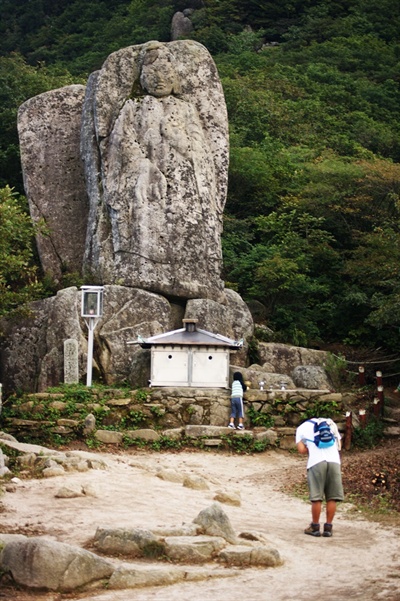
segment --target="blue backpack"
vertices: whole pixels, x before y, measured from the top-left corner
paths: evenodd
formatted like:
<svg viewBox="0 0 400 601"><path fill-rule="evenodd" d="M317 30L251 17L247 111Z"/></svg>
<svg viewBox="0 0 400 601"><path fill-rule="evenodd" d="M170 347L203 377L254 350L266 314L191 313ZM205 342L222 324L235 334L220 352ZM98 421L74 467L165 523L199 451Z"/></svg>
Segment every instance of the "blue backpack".
<svg viewBox="0 0 400 601"><path fill-rule="evenodd" d="M335 437L329 424L325 421L319 421L311 419L310 422L314 424L314 440L310 441L314 443L318 448L327 448L333 446L335 443Z"/></svg>

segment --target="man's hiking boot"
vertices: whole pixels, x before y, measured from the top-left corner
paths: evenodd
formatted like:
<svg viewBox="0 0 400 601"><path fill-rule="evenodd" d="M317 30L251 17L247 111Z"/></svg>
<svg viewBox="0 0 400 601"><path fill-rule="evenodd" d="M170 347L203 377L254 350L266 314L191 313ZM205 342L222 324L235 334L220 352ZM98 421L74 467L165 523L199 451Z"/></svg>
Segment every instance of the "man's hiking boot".
<svg viewBox="0 0 400 601"><path fill-rule="evenodd" d="M324 525L323 536L326 537L332 537L332 524L326 523Z"/></svg>
<svg viewBox="0 0 400 601"><path fill-rule="evenodd" d="M319 537L321 536L320 529L320 525L318 524L311 523L304 531L304 533L315 537Z"/></svg>

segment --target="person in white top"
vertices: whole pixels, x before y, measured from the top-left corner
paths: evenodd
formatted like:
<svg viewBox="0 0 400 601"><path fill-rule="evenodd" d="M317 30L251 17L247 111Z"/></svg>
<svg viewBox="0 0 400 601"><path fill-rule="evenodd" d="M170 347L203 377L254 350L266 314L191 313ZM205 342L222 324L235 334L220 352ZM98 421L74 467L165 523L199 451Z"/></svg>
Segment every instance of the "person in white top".
<svg viewBox="0 0 400 601"><path fill-rule="evenodd" d="M326 537L332 537L332 522L336 512L336 505L338 501L343 501L344 497L341 473L340 446L340 435L336 425L330 418L311 418L303 423L296 429L296 443L299 453L308 455L307 468L307 477L311 506L312 522L304 532L313 536L321 536L320 525L320 516L322 508L322 501L326 499L326 519L322 535ZM333 439L328 447L318 446L315 441L315 423L327 422L333 435Z"/></svg>

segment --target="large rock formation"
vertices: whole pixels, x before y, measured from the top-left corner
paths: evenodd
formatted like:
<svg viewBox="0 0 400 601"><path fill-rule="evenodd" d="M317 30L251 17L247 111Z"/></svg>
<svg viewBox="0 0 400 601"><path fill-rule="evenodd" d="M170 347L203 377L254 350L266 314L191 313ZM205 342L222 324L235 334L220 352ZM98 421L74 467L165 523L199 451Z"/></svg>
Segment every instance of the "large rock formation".
<svg viewBox="0 0 400 601"><path fill-rule="evenodd" d="M268 343L260 342L258 346L258 351L260 359L259 362L267 371L284 374L291 374L294 368L297 366L313 365L323 367L326 363L328 354L326 352L313 349L309 349L280 343Z"/></svg>
<svg viewBox="0 0 400 601"><path fill-rule="evenodd" d="M176 12L172 18L171 29L171 40L177 40L181 38L189 36L193 29L193 25L190 17L195 10L189 8L182 11Z"/></svg>
<svg viewBox="0 0 400 601"><path fill-rule="evenodd" d="M199 327L236 339L244 338L243 350L235 362L240 365L246 364L247 341L253 334L253 322L249 310L238 294L225 290L221 277L222 257L221 244L222 216L226 198L228 163L228 121L222 89L214 62L206 49L196 42L183 40L166 43L152 42L119 50L108 57L100 71L92 74L86 86L70 86L36 96L20 107L18 123L24 178L33 221L45 220L48 232L37 239L43 270L57 281L65 273L77 272L86 277L87 282L106 285L105 312L95 331L95 370L107 384L129 379L135 385L146 385L149 377L148 353L140 348L126 348L126 342L140 335L146 337L181 327L183 317L199 318ZM61 290L55 297L34 303L27 318L4 326L6 336L1 348L2 363L0 376L7 389L40 390L63 381L64 340L73 339L79 342L79 374L84 376L87 329L79 314L79 294L76 288Z"/></svg>
<svg viewBox="0 0 400 601"><path fill-rule="evenodd" d="M20 107L18 117L18 128L25 189L32 218L36 223L43 223L45 231L37 236L37 245L44 272L58 281L64 272L81 272L85 243L89 207L83 174L83 167L79 154L81 118L86 86L74 85L45 93L30 99Z"/></svg>
<svg viewBox="0 0 400 601"><path fill-rule="evenodd" d="M222 259L220 237L222 229L222 214L226 197L228 158L228 121L222 89L214 63L204 47L192 41L179 41L166 44L155 42L123 49L109 56L99 73L94 74L89 83L83 114L82 149L91 207L90 211L84 270L98 275L106 283L140 287L157 293L186 298L211 298L222 301L223 283L220 278Z"/></svg>
<svg viewBox="0 0 400 601"><path fill-rule="evenodd" d="M147 386L150 375L150 353L137 346L127 346L126 342L141 336L145 338L181 327L183 317L199 316L199 327L210 331L223 332L235 339L250 338L254 330L250 312L239 296L232 291L227 292L226 304L222 305L214 301L195 301L194 307L188 303L187 306L172 303L162 296L140 289L121 286L104 286L104 312L95 329L94 360L94 375L109 384L127 381L133 386ZM18 389L25 391L40 391L64 381L64 340L74 339L79 341L78 361L81 380L86 372L87 327L80 315L81 292L74 287L59 291L55 297L32 303L30 313L24 318L4 324L5 336L0 349L0 377L6 393ZM235 363L243 365L246 359L244 351L235 356Z"/></svg>
<svg viewBox="0 0 400 601"><path fill-rule="evenodd" d="M237 575L237 571L230 570L228 566L249 567L277 567L283 564L279 551L268 543L263 536L255 532L245 532L236 536L229 519L218 503L214 503L211 507L204 509L192 523L170 528L161 526L153 531L142 528L98 528L92 542L95 548L103 554L115 556L112 562L80 547L39 537L28 538L22 535L0 534L0 573L9 577L18 585L31 590L56 591L60 593L69 593L100 590L106 588L110 590L133 589L144 587L164 586L180 582L207 580ZM158 558L169 559L170 563L163 566L154 563ZM226 564L223 571L216 569L215 563ZM129 563L120 563L119 558L129 557ZM140 558L140 562L132 563L133 558ZM183 567L170 564L182 563ZM201 570L198 564L206 564Z"/></svg>
<svg viewBox="0 0 400 601"><path fill-rule="evenodd" d="M45 221L48 231L37 239L43 270L58 280L63 273L82 272L101 283L137 287L170 296L184 298L209 298L223 302L221 235L223 211L226 199L228 164L228 121L222 88L214 62L206 49L196 42L186 40L167 43L152 42L122 49L109 56L100 71L92 74L86 86L70 86L42 94L27 101L20 108L18 122L24 180L33 221Z"/></svg>

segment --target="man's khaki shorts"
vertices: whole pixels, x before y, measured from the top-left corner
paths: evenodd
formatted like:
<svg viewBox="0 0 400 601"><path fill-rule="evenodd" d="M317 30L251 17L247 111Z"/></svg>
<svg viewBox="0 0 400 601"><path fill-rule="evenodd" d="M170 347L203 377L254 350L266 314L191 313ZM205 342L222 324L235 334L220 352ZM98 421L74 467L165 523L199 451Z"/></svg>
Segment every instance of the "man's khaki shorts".
<svg viewBox="0 0 400 601"><path fill-rule="evenodd" d="M323 461L307 469L307 475L309 490L309 495L310 501L321 501L324 499L328 500L342 501L344 500L344 496L341 473L341 466L337 463Z"/></svg>

